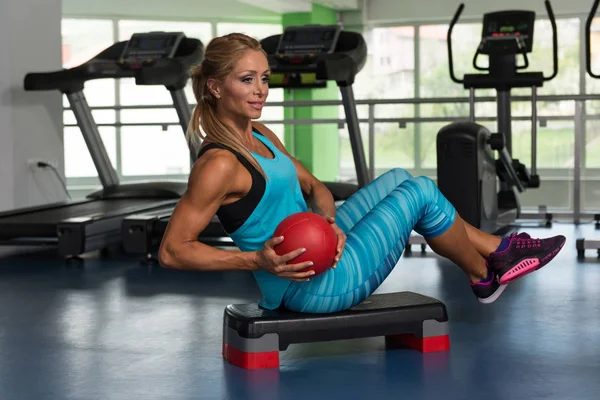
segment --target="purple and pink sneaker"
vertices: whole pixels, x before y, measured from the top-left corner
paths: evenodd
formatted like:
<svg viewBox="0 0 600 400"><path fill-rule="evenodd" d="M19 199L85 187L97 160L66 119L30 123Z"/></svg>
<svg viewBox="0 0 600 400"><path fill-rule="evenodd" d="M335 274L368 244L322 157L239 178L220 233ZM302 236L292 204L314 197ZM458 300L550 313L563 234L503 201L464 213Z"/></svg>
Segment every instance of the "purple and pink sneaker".
<svg viewBox="0 0 600 400"><path fill-rule="evenodd" d="M518 235L515 233L504 238L499 248L489 256L487 261L489 268L495 271L500 285L505 285L515 281L530 273L535 271L546 265L557 255L564 245L566 240L565 236L559 235L544 239L531 238L528 234L524 233Z"/></svg>
<svg viewBox="0 0 600 400"><path fill-rule="evenodd" d="M531 238L527 233L514 233L507 237L503 238L501 245L487 258L488 277L479 283L471 284L472 289L480 302L487 304L494 302L502 293L507 285L545 266L557 255L565 244L566 238L560 235L544 239Z"/></svg>

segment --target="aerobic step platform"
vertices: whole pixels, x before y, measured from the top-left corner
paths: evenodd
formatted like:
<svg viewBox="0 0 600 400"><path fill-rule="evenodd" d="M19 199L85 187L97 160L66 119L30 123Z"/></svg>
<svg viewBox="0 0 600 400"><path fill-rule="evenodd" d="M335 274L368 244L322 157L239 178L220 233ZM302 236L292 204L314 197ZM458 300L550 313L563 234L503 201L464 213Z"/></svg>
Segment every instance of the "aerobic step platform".
<svg viewBox="0 0 600 400"><path fill-rule="evenodd" d="M386 294L372 295L360 304L343 312L328 314L318 314L298 313L285 310L265 310L254 304L228 305L224 310L223 351L224 358L234 365L247 369L279 368L279 352L287 349L290 344L319 342L381 336L385 337L388 343L396 343L425 352L447 351L450 347L447 310L445 305L437 299L411 292L399 292Z"/></svg>

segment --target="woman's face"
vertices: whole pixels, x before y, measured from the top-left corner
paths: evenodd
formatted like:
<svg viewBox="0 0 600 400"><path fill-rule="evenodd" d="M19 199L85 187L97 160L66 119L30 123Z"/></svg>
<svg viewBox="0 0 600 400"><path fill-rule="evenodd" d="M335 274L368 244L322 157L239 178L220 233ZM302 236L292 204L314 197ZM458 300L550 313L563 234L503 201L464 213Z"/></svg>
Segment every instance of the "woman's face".
<svg viewBox="0 0 600 400"><path fill-rule="evenodd" d="M267 59L262 52L253 50L247 50L235 65L233 71L220 83L216 83L217 95L219 99L217 108L217 112L223 116L227 116L236 120L243 119L256 119L260 118L263 106L268 94L268 80L270 75L270 71Z"/></svg>

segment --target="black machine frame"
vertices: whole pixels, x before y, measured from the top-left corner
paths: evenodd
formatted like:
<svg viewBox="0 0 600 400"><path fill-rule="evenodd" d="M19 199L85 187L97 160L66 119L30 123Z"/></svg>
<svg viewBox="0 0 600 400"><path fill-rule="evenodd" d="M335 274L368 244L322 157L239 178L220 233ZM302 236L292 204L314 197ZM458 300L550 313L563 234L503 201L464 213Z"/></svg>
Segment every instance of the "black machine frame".
<svg viewBox="0 0 600 400"><path fill-rule="evenodd" d="M364 66L367 56L367 49L365 39L358 33L345 31L338 25L307 25L288 28L281 34L273 35L263 39L261 44L266 53L271 70L270 88L312 88L321 87L328 81L335 81L339 87L345 112L355 165L358 184L335 182L325 182L338 205L372 179L367 166L352 86L356 75ZM129 216L123 220L122 229L123 247L127 253L145 255L150 263L155 261L152 254L159 246L174 208L174 205L155 212L141 213ZM223 246L235 246L220 224L215 216L208 227L199 235L198 240L208 244ZM310 39L314 40L317 34L326 35L325 45L317 47L311 44ZM308 39L306 43L299 43L302 38ZM297 35L291 39L290 34Z"/></svg>
<svg viewBox="0 0 600 400"><path fill-rule="evenodd" d="M59 255L67 257L77 257L86 252L103 249L121 243L121 227L123 218L130 214L159 209L176 203L185 190L186 182L150 182L122 184L112 165L83 91L85 82L94 79L106 79L135 78L137 85L162 85L169 91L178 114L180 124L185 133L191 116L184 90L191 66L201 61L204 51L202 42L197 39L187 38L182 32L153 32L133 35L129 40L115 43L88 61L76 67L53 72L30 73L25 76L23 88L27 91L40 91L57 90L66 95L81 131L93 161L103 188L96 192L89 194L84 201L61 202L35 207L13 210L0 214L0 245L52 245L57 247ZM140 51L145 41L152 43L155 47Z"/></svg>
<svg viewBox="0 0 600 400"><path fill-rule="evenodd" d="M481 42L473 59L474 68L488 73L465 74L461 80L455 76L452 51L452 31L464 9L464 4L460 4L450 24L447 36L450 78L469 91L470 116L468 122L457 122L441 129L437 136L438 186L467 222L486 231L495 232L503 229L521 216L521 207L515 191L522 192L528 188L539 188L540 180L537 171L537 89L558 74L558 44L556 23L551 4L546 0L545 5L552 27L553 57L553 72L547 77L541 72L519 72L529 66L527 53L532 51L534 11L502 11L485 14ZM511 100L511 88L531 87L532 93L532 153L530 169L512 157ZM492 134L484 127L475 122L475 89L489 88L496 89L498 133ZM490 67L484 69L477 64L479 54L488 54ZM517 62L517 55L521 55L524 61L520 66ZM509 21L520 21L517 27L511 25ZM498 151L499 159L495 159L493 151Z"/></svg>

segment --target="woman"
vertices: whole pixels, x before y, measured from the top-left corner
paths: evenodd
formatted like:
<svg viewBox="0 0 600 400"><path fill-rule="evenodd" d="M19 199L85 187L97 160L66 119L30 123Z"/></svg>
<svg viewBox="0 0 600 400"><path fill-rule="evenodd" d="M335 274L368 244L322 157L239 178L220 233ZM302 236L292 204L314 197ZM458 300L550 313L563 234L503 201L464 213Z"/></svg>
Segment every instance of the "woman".
<svg viewBox="0 0 600 400"><path fill-rule="evenodd" d="M558 253L565 241L563 235L541 240L523 234L502 238L486 234L465 223L431 180L424 177L413 178L404 170L394 169L382 175L360 190L336 210L332 196L325 186L289 154L273 132L254 120L259 118L268 93L269 67L265 54L256 40L241 34L231 34L211 40L206 49L204 62L192 72L193 87L197 103L187 137L194 146L203 139L198 158L190 174L188 187L173 213L159 250L160 264L169 268L206 271L221 270L251 270L263 294L260 306L269 309L284 307L298 312L327 313L348 309L364 300L381 284L396 264L413 229L422 235L435 252L453 261L464 270L476 297L483 303L495 302L508 283L544 266ZM313 211L327 218L338 236L338 251L331 269L311 280L311 272L303 271L311 262L293 263L303 248L279 257L272 248L286 238L272 238L276 226L287 216L308 209L302 192L308 196ZM199 234L216 214L240 251L220 250L196 241Z"/></svg>

